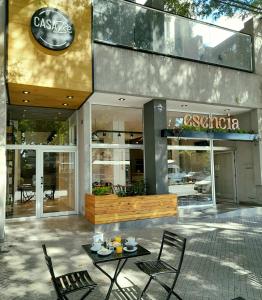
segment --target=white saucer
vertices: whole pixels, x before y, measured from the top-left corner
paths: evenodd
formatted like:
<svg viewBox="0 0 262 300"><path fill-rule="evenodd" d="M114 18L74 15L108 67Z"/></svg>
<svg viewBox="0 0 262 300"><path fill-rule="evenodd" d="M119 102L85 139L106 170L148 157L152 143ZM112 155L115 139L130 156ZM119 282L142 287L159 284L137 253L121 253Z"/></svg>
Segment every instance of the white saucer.
<svg viewBox="0 0 262 300"><path fill-rule="evenodd" d="M107 249L107 251L102 250L104 251L100 251L103 249L99 249L101 250L97 251L97 255L98 254L102 256L106 256L111 254L112 252L112 250Z"/></svg>
<svg viewBox="0 0 262 300"><path fill-rule="evenodd" d="M125 247L122 249L126 252L133 252L137 251L137 247L135 247L131 250L130 250L126 247Z"/></svg>

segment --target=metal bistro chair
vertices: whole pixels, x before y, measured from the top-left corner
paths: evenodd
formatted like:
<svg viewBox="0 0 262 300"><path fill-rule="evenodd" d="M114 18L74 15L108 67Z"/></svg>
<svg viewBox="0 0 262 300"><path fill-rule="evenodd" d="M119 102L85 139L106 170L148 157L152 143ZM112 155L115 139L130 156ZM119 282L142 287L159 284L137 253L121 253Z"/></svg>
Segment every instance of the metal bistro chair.
<svg viewBox="0 0 262 300"><path fill-rule="evenodd" d="M81 271L70 273L57 277L55 277L51 258L47 253L46 246L43 244L42 246L47 266L49 270L51 277L52 282L54 286L58 299L59 300L69 300L69 299L66 295L76 291L78 291L82 289L87 289L87 292L79 299L81 300L85 299L93 290L97 285L97 284L93 282L90 276L87 271Z"/></svg>
<svg viewBox="0 0 262 300"><path fill-rule="evenodd" d="M164 231L160 251L157 260L152 261L138 262L136 264L140 270L150 276L149 280L146 285L139 298L137 299L141 299L143 295L146 291L152 279L159 283L168 293L166 300L169 300L172 294L178 298L178 299L183 300L174 290L175 285L177 281L181 268L183 260L185 249L186 243L186 239L174 233L168 231ZM169 246L175 248L174 251L177 250L179 254L179 259L176 267L174 267L162 260L162 254L164 246ZM174 281L170 287L158 278L162 276L160 275L169 274L174 273Z"/></svg>

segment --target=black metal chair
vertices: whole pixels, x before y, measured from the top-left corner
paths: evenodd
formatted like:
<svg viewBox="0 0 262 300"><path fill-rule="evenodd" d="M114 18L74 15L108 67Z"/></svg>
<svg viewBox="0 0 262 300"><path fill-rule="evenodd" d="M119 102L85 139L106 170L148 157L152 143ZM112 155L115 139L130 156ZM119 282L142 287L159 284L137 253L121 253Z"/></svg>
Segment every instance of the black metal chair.
<svg viewBox="0 0 262 300"><path fill-rule="evenodd" d="M181 268L183 260L186 244L186 239L174 233L168 231L164 231L161 245L159 254L157 260L152 261L138 262L136 264L140 270L150 276L149 280L146 285L139 298L137 299L141 299L149 286L152 279L159 283L168 293L166 300L169 300L172 294L178 298L178 299L183 300L174 290L175 285L177 281ZM179 257L175 267L171 266L168 262L162 260L162 254L164 246L169 246L174 248L174 254L178 253ZM174 274L174 279L170 287L168 285L158 278L165 274ZM170 254L170 248L168 253Z"/></svg>
<svg viewBox="0 0 262 300"><path fill-rule="evenodd" d="M93 290L97 285L97 284L93 282L90 276L87 271L81 271L70 273L57 277L55 277L51 258L47 253L46 246L43 244L42 246L47 266L49 270L51 277L52 282L54 286L58 299L59 300L69 300L69 299L66 295L83 289L87 289L87 292L79 299L81 300L85 299Z"/></svg>

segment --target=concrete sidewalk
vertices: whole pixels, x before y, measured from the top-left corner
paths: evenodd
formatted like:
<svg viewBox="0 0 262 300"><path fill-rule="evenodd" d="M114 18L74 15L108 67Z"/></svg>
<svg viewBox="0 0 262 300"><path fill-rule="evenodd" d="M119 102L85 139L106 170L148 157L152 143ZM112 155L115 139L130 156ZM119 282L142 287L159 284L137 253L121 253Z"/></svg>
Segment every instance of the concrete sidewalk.
<svg viewBox="0 0 262 300"><path fill-rule="evenodd" d="M240 209L219 215L208 214L206 219L203 214L193 219L181 218L177 220L170 218L166 219L166 223L160 225L125 228L120 234L125 235L133 235L137 237L139 242L152 252L152 258L157 255L159 248L163 229L171 230L188 238L185 257L182 270L176 286L176 292L185 300L209 299L214 300L229 300L240 296L247 300L262 300L262 218L260 208ZM0 300L20 299L27 300L47 300L56 299L42 253L41 244L45 243L52 258L57 275L75 270L88 268L93 278L100 286L87 298L93 300L104 299L110 281L92 264L80 245L90 242L92 237L92 229L83 217L76 216L53 218L21 222L7 223L7 240L5 248L10 252L0 254ZM120 283L125 287L131 298L135 299L147 281L147 277L134 266L135 259L130 259L120 276ZM156 283L152 283L144 299L158 300L165 299L166 294ZM124 299L115 289L110 299ZM114 271L114 264L108 263L108 270ZM107 232L108 237L114 236L115 232ZM70 299L78 299L76 295Z"/></svg>

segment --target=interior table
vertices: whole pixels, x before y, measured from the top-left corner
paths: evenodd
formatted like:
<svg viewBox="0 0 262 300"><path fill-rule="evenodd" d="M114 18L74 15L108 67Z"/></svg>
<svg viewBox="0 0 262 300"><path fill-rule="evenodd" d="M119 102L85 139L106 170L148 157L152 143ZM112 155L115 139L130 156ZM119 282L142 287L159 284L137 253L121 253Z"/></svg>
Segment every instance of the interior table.
<svg viewBox="0 0 262 300"><path fill-rule="evenodd" d="M31 199L35 197L35 186L34 186L30 184L23 184L19 186L18 189L21 193L21 203L30 201Z"/></svg>
<svg viewBox="0 0 262 300"><path fill-rule="evenodd" d="M108 300L112 291L114 284L118 287L120 292L129 300L130 298L127 294L120 286L117 280L117 279L119 275L126 263L128 259L151 254L151 252L139 245L136 246L137 250L133 252L126 252L123 250L122 254L117 254L114 250L110 255L104 256L100 255L95 252L91 251L92 244L88 244L82 246L88 255L92 260L94 265L110 279L111 283L105 299L106 300ZM108 274L100 265L101 264L109 262L115 262L113 261L117 261L117 265L113 277Z"/></svg>

